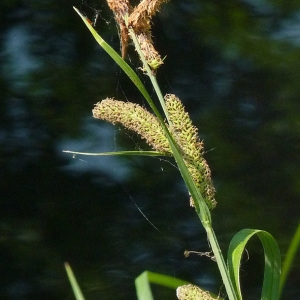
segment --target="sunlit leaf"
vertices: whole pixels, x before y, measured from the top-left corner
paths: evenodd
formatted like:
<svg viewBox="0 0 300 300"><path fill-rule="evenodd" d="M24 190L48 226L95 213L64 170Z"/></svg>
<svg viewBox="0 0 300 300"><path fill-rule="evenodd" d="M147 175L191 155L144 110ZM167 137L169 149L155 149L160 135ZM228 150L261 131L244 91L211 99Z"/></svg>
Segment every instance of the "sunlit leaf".
<svg viewBox="0 0 300 300"><path fill-rule="evenodd" d="M264 276L261 299L275 300L279 299L279 287L281 268L281 260L280 251L277 243L275 239L267 232L262 230L248 229L243 229L236 234L231 241L228 252L228 266L231 278L234 284L237 293L242 299L241 293L240 280L239 276L240 270L241 258L244 251L247 243L252 236L257 235L263 245L265 262Z"/></svg>
<svg viewBox="0 0 300 300"><path fill-rule="evenodd" d="M292 266L292 264L296 256L296 254L299 248L300 242L300 222L293 237L285 257L283 264L281 277L280 284L280 294L281 294L287 278L289 272Z"/></svg>
<svg viewBox="0 0 300 300"><path fill-rule="evenodd" d="M113 155L129 156L133 155L138 156L170 156L166 154L161 152L155 151L123 151L105 152L96 153L86 152L79 152L67 150L64 150L61 152L68 153L75 155L95 156L115 156Z"/></svg>
<svg viewBox="0 0 300 300"><path fill-rule="evenodd" d="M66 261L65 263L64 263L68 278L70 282L74 295L76 299L77 300L85 300L85 299L78 284L75 276L70 266Z"/></svg>
<svg viewBox="0 0 300 300"><path fill-rule="evenodd" d="M169 288L176 290L175 289L180 286L188 284L188 282L169 276L161 274L148 271L144 271L143 273L138 276L135 280L136 293L137 293L138 300L152 300L154 299L152 293L150 283L155 284ZM175 295L175 290L174 292L174 297Z"/></svg>

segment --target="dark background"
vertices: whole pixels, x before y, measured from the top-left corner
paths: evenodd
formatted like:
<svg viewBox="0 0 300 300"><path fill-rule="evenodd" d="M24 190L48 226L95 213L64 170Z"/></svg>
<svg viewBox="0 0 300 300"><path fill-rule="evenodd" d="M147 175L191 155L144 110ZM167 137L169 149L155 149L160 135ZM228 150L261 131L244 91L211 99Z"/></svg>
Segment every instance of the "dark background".
<svg viewBox="0 0 300 300"><path fill-rule="evenodd" d="M194 211L190 207L187 192L172 161L155 158L120 157L87 157L64 154L62 150L93 152L140 149L149 149L134 133L92 118L91 111L95 103L109 96L146 105L143 99L118 67L96 43L71 6L76 6L90 18L94 18L96 10L100 10L96 29L118 52L120 48L116 25L105 1L19 0L2 0L0 4L0 212L0 299L74 299L63 266L64 260L70 263L87 299L135 299L134 279L145 270L159 272L193 282L222 295L224 291L215 263L209 259L197 256L183 257L184 250L209 251L206 236ZM213 213L214 227L225 255L231 237L242 228L256 228L269 231L277 240L284 258L291 238L299 221L300 177L300 7L299 1L173 0L163 6L159 15L153 19L153 34L156 47L165 58L165 64L157 73L163 93L174 93L180 97L203 138L217 193L218 206ZM247 248L250 256L244 259L241 273L245 299L259 299L263 262L261 245L255 240ZM300 295L299 280L300 261L298 256L294 262L282 299L296 299ZM156 299L175 299L174 291L154 287ZM128 49L127 61L141 74L133 46ZM140 209L159 230L155 229L142 215ZM148 79L144 76L143 80L153 94Z"/></svg>

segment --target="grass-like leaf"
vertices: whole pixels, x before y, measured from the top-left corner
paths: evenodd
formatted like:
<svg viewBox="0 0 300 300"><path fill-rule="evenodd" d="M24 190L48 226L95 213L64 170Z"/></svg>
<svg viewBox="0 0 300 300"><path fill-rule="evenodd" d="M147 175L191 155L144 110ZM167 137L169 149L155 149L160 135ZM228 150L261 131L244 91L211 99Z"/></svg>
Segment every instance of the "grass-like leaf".
<svg viewBox="0 0 300 300"><path fill-rule="evenodd" d="M97 153L83 152L79 152L67 150L63 150L62 152L76 155L93 156L112 156L116 155L127 156L133 156L131 155L138 156L171 156L164 153L156 151L123 151L105 152Z"/></svg>
<svg viewBox="0 0 300 300"><path fill-rule="evenodd" d="M88 19L75 7L73 7L74 9L81 18L95 39L98 43L107 53L120 67L126 74L131 80L145 98L156 115L162 120L162 118L159 112L153 102L150 96L139 77L138 76L119 54L108 44L105 41L97 32L93 27Z"/></svg>
<svg viewBox="0 0 300 300"><path fill-rule="evenodd" d="M180 279L165 275L148 271L144 271L143 273L138 276L135 280L135 284L138 300L153 300L153 297L150 284L155 284L169 288L174 289L178 287L189 283Z"/></svg>
<svg viewBox="0 0 300 300"><path fill-rule="evenodd" d="M67 273L68 278L70 282L74 295L76 299L77 300L85 300L85 299L78 284L75 276L69 264L70 263L65 262L64 265L65 265L65 269Z"/></svg>
<svg viewBox="0 0 300 300"><path fill-rule="evenodd" d="M288 274L292 266L292 264L294 260L298 249L299 249L300 241L300 222L293 237L285 257L282 268L281 280L280 281L280 294L282 293Z"/></svg>
<svg viewBox="0 0 300 300"><path fill-rule="evenodd" d="M234 286L240 298L242 298L241 291L239 275L240 270L241 258L247 243L252 236L257 235L263 245L265 262L264 276L261 299L270 300L279 300L279 288L281 268L281 260L280 251L277 243L275 239L267 232L262 230L248 229L243 229L236 234L231 241L228 252L228 266L231 278L234 284Z"/></svg>

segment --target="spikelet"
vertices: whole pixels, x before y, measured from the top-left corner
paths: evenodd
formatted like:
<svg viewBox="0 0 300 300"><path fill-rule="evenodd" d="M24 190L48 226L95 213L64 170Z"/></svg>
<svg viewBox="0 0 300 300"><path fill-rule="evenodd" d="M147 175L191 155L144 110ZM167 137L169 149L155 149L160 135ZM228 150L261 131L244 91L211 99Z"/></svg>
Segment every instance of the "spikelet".
<svg viewBox="0 0 300 300"><path fill-rule="evenodd" d="M215 298L211 297L211 296L208 291L204 291L195 285L190 284L188 285L184 285L177 288L176 291L177 298L180 300L215 300Z"/></svg>
<svg viewBox="0 0 300 300"><path fill-rule="evenodd" d="M155 70L163 64L163 60L159 54L154 48L152 40L150 36L142 32L137 34L137 37L141 50L142 51L146 61L152 70Z"/></svg>
<svg viewBox="0 0 300 300"><path fill-rule="evenodd" d="M129 1L127 0L107 0L108 5L113 12L114 12L117 22L120 22L124 16L128 13L129 13Z"/></svg>
<svg viewBox="0 0 300 300"><path fill-rule="evenodd" d="M140 45L142 51L148 64L152 70L155 70L163 64L163 60L158 52L155 50L151 36L151 18L159 11L161 4L169 0L143 0L135 7L133 11L130 15L128 19L128 24L134 31L136 35Z"/></svg>
<svg viewBox="0 0 300 300"><path fill-rule="evenodd" d="M114 12L115 18L116 21L120 29L121 48L122 56L123 60L125 58L127 49L128 41L128 29L125 23L125 19L126 15L128 15L130 11L130 7L129 2L128 0L107 0L108 5L113 12Z"/></svg>
<svg viewBox="0 0 300 300"><path fill-rule="evenodd" d="M110 122L114 124L118 123L123 125L126 128L134 131L140 135L154 150L167 154L171 154L171 150L167 139L160 124L156 117L146 110L139 105L129 102L125 102L116 100L109 98L107 98L96 104L93 110L93 115L95 118L104 120Z"/></svg>
<svg viewBox="0 0 300 300"><path fill-rule="evenodd" d="M142 0L134 9L132 13L129 17L129 25L133 27L136 32L142 32L146 33L150 31L151 27L151 18L159 11L160 7L163 3L168 2L168 0Z"/></svg>
<svg viewBox="0 0 300 300"><path fill-rule="evenodd" d="M188 114L185 110L180 100L174 94L168 94L165 97L166 107L169 114L170 125L170 130L182 151L183 159L196 185L209 208L212 209L216 206L216 202L214 198L215 190L212 183L210 170L208 165L203 156L204 152L204 146L202 141L200 141L197 128L191 124L192 122ZM191 197L191 206L195 206L193 200Z"/></svg>
<svg viewBox="0 0 300 300"><path fill-rule="evenodd" d="M162 3L169 1L167 0L144 0L139 3L136 7L132 8L131 7L128 0L107 0L108 5L114 13L116 21L120 29L121 49L122 54L122 58L125 58L128 43L129 35L128 28L132 28L139 42L142 51L148 64L152 70L156 70L159 66L163 64L163 60L157 51L155 50L151 36L151 18L158 12L160 7ZM128 27L125 21L128 18Z"/></svg>

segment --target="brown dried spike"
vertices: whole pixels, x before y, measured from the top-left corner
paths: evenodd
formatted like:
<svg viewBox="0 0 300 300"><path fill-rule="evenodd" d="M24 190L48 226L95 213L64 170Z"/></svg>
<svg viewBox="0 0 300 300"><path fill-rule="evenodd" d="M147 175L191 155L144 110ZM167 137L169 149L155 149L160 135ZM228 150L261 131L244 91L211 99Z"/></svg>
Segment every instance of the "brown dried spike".
<svg viewBox="0 0 300 300"><path fill-rule="evenodd" d="M159 66L163 64L163 60L162 60L160 55L159 54L155 49L153 45L151 37L147 35L144 33L140 33L136 35L141 48L141 50L143 53L147 62L152 69L154 70L158 68Z"/></svg>
<svg viewBox="0 0 300 300"><path fill-rule="evenodd" d="M116 17L116 19L118 23L122 20L125 15L129 13L129 1L127 0L107 0L108 5L110 8L114 13Z"/></svg>
<svg viewBox="0 0 300 300"><path fill-rule="evenodd" d="M125 24L124 22L124 24L120 24L120 31L121 47L121 53L123 60L125 57L127 52L128 42L128 30Z"/></svg>
<svg viewBox="0 0 300 300"><path fill-rule="evenodd" d="M150 21L151 21L151 17L155 15L159 10L160 7L162 3L169 1L167 0L144 0L139 3L139 5L135 7L133 12L130 16L129 19L129 23L133 28L135 32L140 32L138 31L147 32L150 30L151 26Z"/></svg>
<svg viewBox="0 0 300 300"><path fill-rule="evenodd" d="M128 42L128 30L125 23L124 16L125 16L129 13L130 9L129 2L128 0L107 0L108 5L113 12L114 12L115 18L116 21L120 29L121 49L122 56L123 60L126 54L126 53Z"/></svg>

